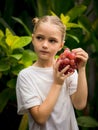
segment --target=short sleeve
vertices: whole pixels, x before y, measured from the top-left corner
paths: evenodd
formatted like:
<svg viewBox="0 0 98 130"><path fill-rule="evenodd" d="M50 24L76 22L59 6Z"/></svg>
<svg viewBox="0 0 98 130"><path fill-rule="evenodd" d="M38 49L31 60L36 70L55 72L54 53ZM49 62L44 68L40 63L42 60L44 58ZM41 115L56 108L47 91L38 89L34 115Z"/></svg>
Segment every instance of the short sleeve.
<svg viewBox="0 0 98 130"><path fill-rule="evenodd" d="M25 114L23 113L28 112L28 109L34 106L39 105L41 104L41 100L35 87L34 86L33 80L30 80L30 77L23 72L19 73L19 74L17 78L16 89L17 104L18 108L18 114Z"/></svg>
<svg viewBox="0 0 98 130"><path fill-rule="evenodd" d="M76 70L69 78L68 76L68 79L66 81L69 93L69 95L72 95L75 91L76 93L77 88L78 76L78 74Z"/></svg>

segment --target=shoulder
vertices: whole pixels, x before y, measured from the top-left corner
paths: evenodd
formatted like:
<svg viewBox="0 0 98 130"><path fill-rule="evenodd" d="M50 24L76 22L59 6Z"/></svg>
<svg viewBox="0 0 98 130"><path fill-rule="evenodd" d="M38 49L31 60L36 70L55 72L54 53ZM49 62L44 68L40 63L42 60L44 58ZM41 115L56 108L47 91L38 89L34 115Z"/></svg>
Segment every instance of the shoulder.
<svg viewBox="0 0 98 130"><path fill-rule="evenodd" d="M18 79L27 79L33 77L34 77L38 74L40 73L40 68L35 67L33 66L29 66L29 67L22 69L18 74Z"/></svg>
<svg viewBox="0 0 98 130"><path fill-rule="evenodd" d="M29 71L30 73L32 69L30 65L29 67L23 69L18 73L18 77L23 77L29 74Z"/></svg>
<svg viewBox="0 0 98 130"><path fill-rule="evenodd" d="M31 83L30 82L31 73L30 75L31 67L30 65L29 67L22 69L19 73L17 77L16 86L16 88L25 88L27 84Z"/></svg>

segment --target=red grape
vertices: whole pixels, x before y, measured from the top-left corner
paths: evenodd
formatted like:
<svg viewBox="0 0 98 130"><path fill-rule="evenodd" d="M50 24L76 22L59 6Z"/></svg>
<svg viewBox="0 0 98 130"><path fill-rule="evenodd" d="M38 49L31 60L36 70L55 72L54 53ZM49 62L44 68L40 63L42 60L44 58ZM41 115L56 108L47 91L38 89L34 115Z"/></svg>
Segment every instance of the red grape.
<svg viewBox="0 0 98 130"><path fill-rule="evenodd" d="M68 65L70 65L70 67L64 74L70 73L75 71L76 68L77 70L77 61L75 53L70 50L69 48L66 48L63 53L62 52L57 60L58 61L60 61L59 69L58 70L60 71L66 67Z"/></svg>
<svg viewBox="0 0 98 130"><path fill-rule="evenodd" d="M74 60L75 58L75 53L71 52L70 53L68 56L70 60Z"/></svg>
<svg viewBox="0 0 98 130"><path fill-rule="evenodd" d="M69 48L66 48L64 52L63 53L64 56L68 57L70 54L71 53Z"/></svg>

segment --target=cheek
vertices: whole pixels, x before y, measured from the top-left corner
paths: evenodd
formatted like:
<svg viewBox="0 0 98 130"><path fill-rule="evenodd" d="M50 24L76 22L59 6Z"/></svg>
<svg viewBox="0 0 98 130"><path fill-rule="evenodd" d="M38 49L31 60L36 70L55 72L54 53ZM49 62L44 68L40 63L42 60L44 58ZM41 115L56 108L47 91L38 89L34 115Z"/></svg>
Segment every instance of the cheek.
<svg viewBox="0 0 98 130"><path fill-rule="evenodd" d="M34 49L36 53L38 53L39 47L40 46L34 46Z"/></svg>
<svg viewBox="0 0 98 130"><path fill-rule="evenodd" d="M53 47L52 50L52 54L55 55L56 55L59 50L59 48L57 47Z"/></svg>
<svg viewBox="0 0 98 130"><path fill-rule="evenodd" d="M32 43L33 47L35 52L37 52L38 48L37 44Z"/></svg>
<svg viewBox="0 0 98 130"><path fill-rule="evenodd" d="M34 40L32 42L33 46L35 49L39 48L39 47L38 43Z"/></svg>

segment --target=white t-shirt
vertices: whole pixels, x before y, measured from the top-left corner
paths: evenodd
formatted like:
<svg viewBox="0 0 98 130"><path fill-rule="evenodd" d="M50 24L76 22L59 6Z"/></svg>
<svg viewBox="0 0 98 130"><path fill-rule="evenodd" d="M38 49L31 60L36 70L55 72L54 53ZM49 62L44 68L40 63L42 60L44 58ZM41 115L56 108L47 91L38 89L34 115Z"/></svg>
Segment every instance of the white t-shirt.
<svg viewBox="0 0 98 130"><path fill-rule="evenodd" d="M44 101L48 94L50 89L53 82L53 68L51 67L47 68L43 68L32 66L29 67L24 69L19 73L17 80L16 89L18 108L18 114L23 114L27 112L29 117L29 130L78 130L78 127L74 112L74 110L71 102L70 95L74 93L76 91L77 87L77 81L78 75L76 71L71 76L66 79L63 85L57 102L49 118L44 125L40 125L35 122L29 112L28 109L34 106L39 105Z"/></svg>

